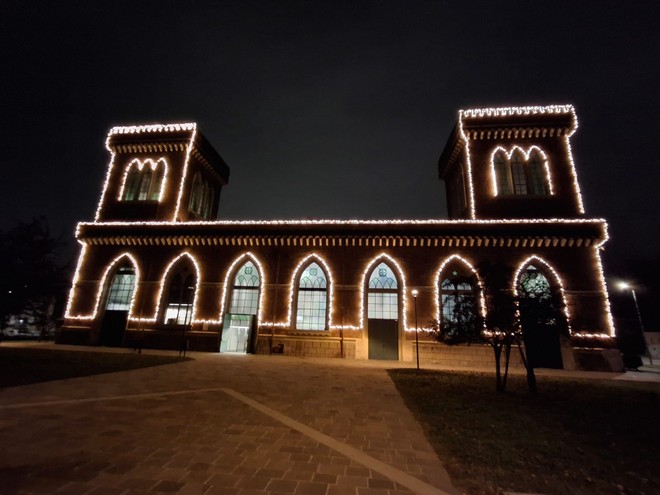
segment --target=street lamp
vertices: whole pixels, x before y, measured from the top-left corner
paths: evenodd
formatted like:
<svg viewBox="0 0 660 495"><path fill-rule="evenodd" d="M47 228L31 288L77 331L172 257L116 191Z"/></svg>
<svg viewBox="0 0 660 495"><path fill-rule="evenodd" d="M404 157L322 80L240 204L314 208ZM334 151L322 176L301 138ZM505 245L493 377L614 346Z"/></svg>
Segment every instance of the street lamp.
<svg viewBox="0 0 660 495"><path fill-rule="evenodd" d="M643 339L649 359L649 362L651 366L653 365L652 358L649 346L646 338L645 333L643 322L634 287L625 281L622 281L617 284L620 289L625 291L630 290L634 303Z"/></svg>
<svg viewBox="0 0 660 495"><path fill-rule="evenodd" d="M411 292L414 299L415 326L415 330L416 352L416 359L417 371L420 368L419 363L419 346L418 333L417 310L417 302L418 290L414 289Z"/></svg>

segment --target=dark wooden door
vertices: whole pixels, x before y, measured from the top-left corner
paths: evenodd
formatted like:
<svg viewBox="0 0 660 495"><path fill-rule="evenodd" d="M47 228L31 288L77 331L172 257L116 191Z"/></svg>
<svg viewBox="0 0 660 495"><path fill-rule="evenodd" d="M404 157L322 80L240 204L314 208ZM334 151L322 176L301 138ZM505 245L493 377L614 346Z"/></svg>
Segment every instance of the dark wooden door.
<svg viewBox="0 0 660 495"><path fill-rule="evenodd" d="M369 352L368 350L369 359L392 360L398 360L398 320L369 319L368 324Z"/></svg>
<svg viewBox="0 0 660 495"><path fill-rule="evenodd" d="M563 369L559 334L555 325L532 324L523 325L524 334L524 340L530 365L534 368L548 368Z"/></svg>
<svg viewBox="0 0 660 495"><path fill-rule="evenodd" d="M122 345L124 333L127 325L128 311L120 311L106 310L102 321L99 342L99 346L117 347L121 347Z"/></svg>

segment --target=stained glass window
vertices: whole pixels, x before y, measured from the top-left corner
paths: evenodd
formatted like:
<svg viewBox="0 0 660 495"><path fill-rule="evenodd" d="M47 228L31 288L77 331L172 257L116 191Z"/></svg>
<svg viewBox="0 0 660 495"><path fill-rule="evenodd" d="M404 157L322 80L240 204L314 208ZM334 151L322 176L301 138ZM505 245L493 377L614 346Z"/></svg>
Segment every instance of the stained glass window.
<svg viewBox="0 0 660 495"><path fill-rule="evenodd" d="M106 306L106 310L123 311L129 311L132 298L135 287L135 275L134 270L130 267L122 267L115 273L109 291Z"/></svg>
<svg viewBox="0 0 660 495"><path fill-rule="evenodd" d="M521 276L518 287L520 293L522 297L528 297L533 299L548 300L551 298L551 288L548 280L537 268L532 265L531 264Z"/></svg>
<svg viewBox="0 0 660 495"><path fill-rule="evenodd" d="M396 276L390 267L386 263L382 262L375 267L369 278L367 299L368 304L367 317L370 319L377 319L398 320L398 284Z"/></svg>
<svg viewBox="0 0 660 495"><path fill-rule="evenodd" d="M297 299L296 328L303 330L324 330L326 326L327 300L327 283L326 276L322 269L316 262L313 262L304 269L299 280Z"/></svg>
<svg viewBox="0 0 660 495"><path fill-rule="evenodd" d="M260 280L258 272L252 261L246 261L239 269L236 273L231 294L231 299L229 311L230 314L257 315L258 305Z"/></svg>

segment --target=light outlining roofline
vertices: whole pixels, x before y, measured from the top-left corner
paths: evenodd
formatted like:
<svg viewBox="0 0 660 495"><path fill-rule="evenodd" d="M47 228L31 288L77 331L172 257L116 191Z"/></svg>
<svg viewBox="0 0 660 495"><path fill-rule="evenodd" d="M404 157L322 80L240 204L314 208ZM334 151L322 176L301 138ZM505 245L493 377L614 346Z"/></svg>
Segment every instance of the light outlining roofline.
<svg viewBox="0 0 660 495"><path fill-rule="evenodd" d="M167 161L163 156L155 160L150 158L142 160L135 158L129 162L124 171L118 196L116 200L121 201L123 196L128 175L134 163L141 172L145 165L149 165L152 171L156 171L158 167L158 164L162 163L164 168L163 178L158 195L157 201L162 202L164 193L166 190L166 186L168 171Z"/></svg>
<svg viewBox="0 0 660 495"><path fill-rule="evenodd" d="M172 124L151 124L143 125L121 126L116 126L111 128L108 134L108 137L119 134L134 134L157 133L166 132L187 131L196 130L196 123L174 123Z"/></svg>
<svg viewBox="0 0 660 495"><path fill-rule="evenodd" d="M528 162L532 152L535 151L541 156L546 176L546 181L548 185L549 194L554 195L553 185L551 177L548 158L544 151L539 147L535 145L530 146L526 151L521 147L515 144L508 153L505 148L501 146L496 147L491 154L490 163L490 171L492 188L492 192L495 197L499 194L497 184L497 176L494 162L496 154L500 152L504 154L509 161L516 150L520 151L523 155L525 159L525 162Z"/></svg>
<svg viewBox="0 0 660 495"><path fill-rule="evenodd" d="M445 270L445 268L454 262L459 263L468 268L475 277L479 288L479 310L483 320L484 331L485 329L486 310L484 285L477 271L474 267L473 264L463 257L455 254L447 257L441 264L435 275L434 282L434 288L436 311L436 316L438 325L442 325L442 315L441 292L440 288L442 275Z"/></svg>
<svg viewBox="0 0 660 495"><path fill-rule="evenodd" d="M122 259L127 258L131 263L135 272L135 282L128 313L130 319L133 312L134 305L139 287L140 274L138 262L131 253L127 252L122 253L113 259L106 267L98 284L93 311L90 315L71 315L71 309L75 296L75 291L80 269L82 263L82 259L86 256L86 251L83 247L79 260L78 265L70 293L69 294L69 299L65 313L65 319L87 321L95 319L99 311L101 300L106 284L106 280L109 274L113 269Z"/></svg>
<svg viewBox="0 0 660 495"><path fill-rule="evenodd" d="M567 114L575 117L575 111L573 105L566 104L560 105L542 105L520 106L496 107L492 107L465 109L461 111L462 115L466 118L501 117L520 116L544 114ZM578 126L576 120L574 125Z"/></svg>

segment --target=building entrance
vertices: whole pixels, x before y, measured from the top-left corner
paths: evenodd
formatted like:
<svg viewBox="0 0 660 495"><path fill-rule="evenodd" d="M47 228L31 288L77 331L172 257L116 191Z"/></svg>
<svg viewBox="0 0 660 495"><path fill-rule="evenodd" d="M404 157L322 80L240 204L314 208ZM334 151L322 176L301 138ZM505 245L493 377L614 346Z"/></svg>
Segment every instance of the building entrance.
<svg viewBox="0 0 660 495"><path fill-rule="evenodd" d="M251 352L251 337L253 334L252 330L254 322L254 315L247 315L229 314L225 316L220 344L220 353L246 353Z"/></svg>

